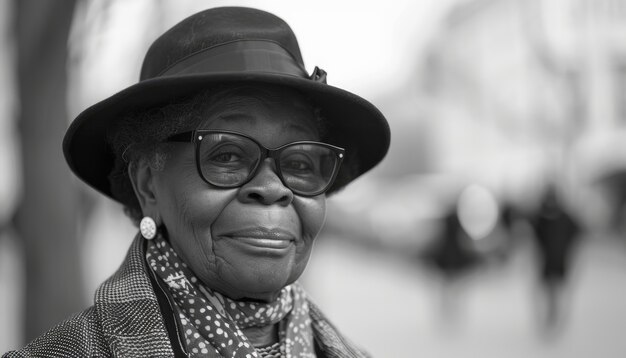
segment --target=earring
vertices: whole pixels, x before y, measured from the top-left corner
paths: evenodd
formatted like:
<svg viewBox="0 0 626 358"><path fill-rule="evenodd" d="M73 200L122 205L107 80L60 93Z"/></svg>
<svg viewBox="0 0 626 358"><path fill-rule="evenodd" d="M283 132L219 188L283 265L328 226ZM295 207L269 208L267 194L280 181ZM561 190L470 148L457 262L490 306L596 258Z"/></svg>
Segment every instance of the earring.
<svg viewBox="0 0 626 358"><path fill-rule="evenodd" d="M150 217L148 216L144 216L146 217L143 217L140 223L140 230L141 234L144 238L148 240L152 240L156 235L156 230L157 230L155 221Z"/></svg>

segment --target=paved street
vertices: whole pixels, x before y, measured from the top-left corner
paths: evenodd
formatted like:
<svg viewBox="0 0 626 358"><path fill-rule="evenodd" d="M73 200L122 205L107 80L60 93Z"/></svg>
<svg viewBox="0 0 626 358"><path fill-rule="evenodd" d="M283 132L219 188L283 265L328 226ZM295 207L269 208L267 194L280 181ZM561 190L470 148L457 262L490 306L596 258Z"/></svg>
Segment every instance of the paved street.
<svg viewBox="0 0 626 358"><path fill-rule="evenodd" d="M567 325L560 336L549 338L539 333L538 329L530 251L522 247L510 263L495 270L480 273L451 293L457 298L455 310L448 306L442 310L439 285L421 268L393 255L381 255L328 236L320 240L306 274L305 283L318 303L347 335L364 346L376 357L505 357L509 358L548 357L586 358L591 357L623 357L626 347L626 247L604 241L593 245L587 243L578 259L578 269L573 281Z"/></svg>

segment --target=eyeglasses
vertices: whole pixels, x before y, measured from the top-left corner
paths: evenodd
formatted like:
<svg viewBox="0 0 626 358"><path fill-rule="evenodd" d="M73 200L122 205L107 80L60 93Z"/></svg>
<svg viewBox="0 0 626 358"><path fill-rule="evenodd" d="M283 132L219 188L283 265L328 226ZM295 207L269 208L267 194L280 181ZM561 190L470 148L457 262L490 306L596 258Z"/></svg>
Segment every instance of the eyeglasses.
<svg viewBox="0 0 626 358"><path fill-rule="evenodd" d="M233 188L242 186L251 180L256 174L260 165L266 158L270 158L274 161L277 175L285 186L298 195L309 197L321 194L328 190L334 181L344 157L345 149L324 143L312 141L300 141L289 143L274 149L266 148L253 138L238 132L218 130L195 130L174 135L166 139L170 142L193 142L195 146L196 164L200 177L209 184L221 188Z"/></svg>

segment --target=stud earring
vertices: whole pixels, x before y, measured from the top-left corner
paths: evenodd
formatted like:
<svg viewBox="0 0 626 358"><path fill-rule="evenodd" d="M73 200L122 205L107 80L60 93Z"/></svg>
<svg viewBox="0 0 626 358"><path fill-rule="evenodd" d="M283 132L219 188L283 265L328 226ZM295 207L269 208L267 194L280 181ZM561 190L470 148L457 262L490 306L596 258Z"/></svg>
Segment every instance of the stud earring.
<svg viewBox="0 0 626 358"><path fill-rule="evenodd" d="M157 230L155 220L148 216L144 216L140 222L140 230L141 234L144 238L148 240L152 240L156 235Z"/></svg>

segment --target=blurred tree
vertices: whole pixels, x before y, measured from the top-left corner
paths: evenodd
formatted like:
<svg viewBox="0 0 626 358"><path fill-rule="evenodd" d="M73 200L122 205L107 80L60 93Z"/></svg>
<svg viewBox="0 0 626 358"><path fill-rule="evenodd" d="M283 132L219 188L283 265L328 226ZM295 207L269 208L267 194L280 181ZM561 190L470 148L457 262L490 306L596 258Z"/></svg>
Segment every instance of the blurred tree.
<svg viewBox="0 0 626 358"><path fill-rule="evenodd" d="M23 171L23 194L17 213L16 230L21 241L25 256L25 340L30 340L81 307L83 303L83 284L79 261L80 249L76 231L77 201L78 194L64 160L61 148L62 139L67 126L66 90L67 86L67 42L76 0L14 0L16 47L17 51L20 116L19 120Z"/></svg>

